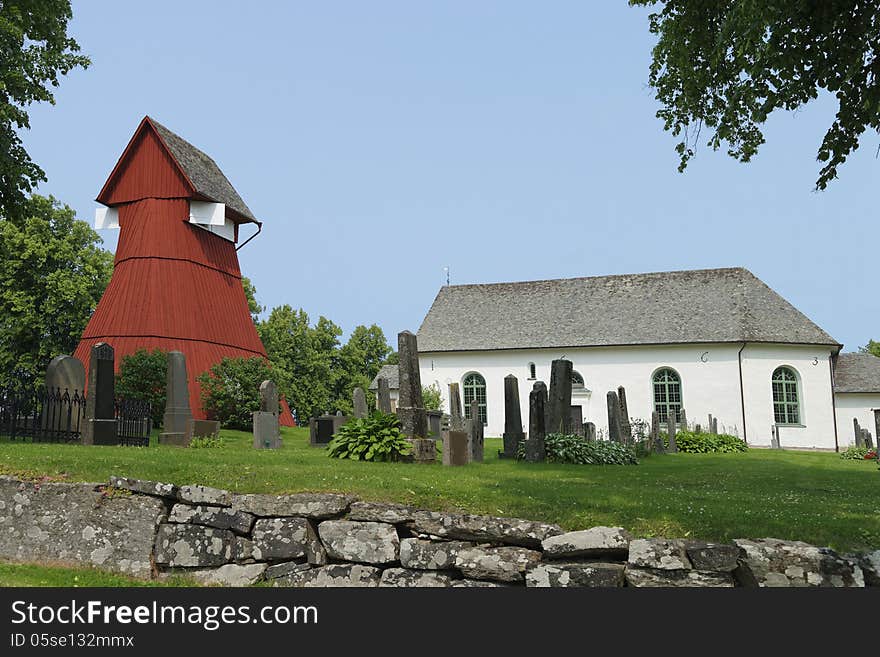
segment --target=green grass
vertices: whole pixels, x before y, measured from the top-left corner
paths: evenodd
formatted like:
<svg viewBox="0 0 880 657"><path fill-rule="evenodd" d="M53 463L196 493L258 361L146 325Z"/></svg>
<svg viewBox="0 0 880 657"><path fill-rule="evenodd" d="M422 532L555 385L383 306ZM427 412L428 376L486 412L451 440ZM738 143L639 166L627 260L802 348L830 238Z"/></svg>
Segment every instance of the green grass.
<svg viewBox="0 0 880 657"><path fill-rule="evenodd" d="M0 586L7 587L17 586L22 587L159 587L163 586L174 587L196 585L191 579L177 575L161 580L146 580L109 573L92 568L22 564L0 561Z"/></svg>
<svg viewBox="0 0 880 657"><path fill-rule="evenodd" d="M363 499L393 501L434 509L520 517L555 522L570 530L599 525L621 525L639 536L662 536L725 540L742 537L796 539L845 550L880 546L880 516L875 509L880 476L875 462L843 461L832 453L755 450L740 454L675 454L647 457L639 466L585 466L519 463L496 459L501 439L486 439L486 462L452 469L436 465L350 462L327 458L325 449L309 447L307 429L283 429L284 447L277 451L253 450L248 432L223 431L223 447L212 449L89 447L76 445L14 444L0 440L0 473L31 476L46 474L63 480L105 482L113 474L184 484L197 483L247 492L331 491L353 493Z"/></svg>

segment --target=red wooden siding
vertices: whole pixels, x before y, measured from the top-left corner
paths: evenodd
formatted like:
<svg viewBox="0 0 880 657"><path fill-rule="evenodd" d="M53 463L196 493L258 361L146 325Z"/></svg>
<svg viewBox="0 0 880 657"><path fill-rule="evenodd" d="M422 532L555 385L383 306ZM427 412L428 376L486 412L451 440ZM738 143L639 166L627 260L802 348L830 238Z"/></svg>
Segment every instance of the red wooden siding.
<svg viewBox="0 0 880 657"><path fill-rule="evenodd" d="M249 312L234 244L188 222L192 189L148 123L143 121L97 200L118 208L120 229L113 276L74 353L88 367L90 347L97 342L107 342L115 348L117 369L123 357L141 349L179 350L186 355L191 407L196 418L204 418L197 376L225 357L267 357ZM282 425L293 426L293 419L285 405L286 413L282 413Z"/></svg>

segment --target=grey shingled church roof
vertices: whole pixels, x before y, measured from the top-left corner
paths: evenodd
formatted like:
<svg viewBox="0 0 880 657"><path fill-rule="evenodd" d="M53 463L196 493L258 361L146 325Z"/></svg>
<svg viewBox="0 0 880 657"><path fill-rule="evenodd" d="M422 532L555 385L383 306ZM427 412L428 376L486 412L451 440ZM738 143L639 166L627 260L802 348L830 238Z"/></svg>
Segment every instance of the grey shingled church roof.
<svg viewBox="0 0 880 657"><path fill-rule="evenodd" d="M211 199L215 202L221 202L246 219L259 223L253 214L212 158L169 129L160 124L151 117L150 121L154 126L172 154L195 187L199 194Z"/></svg>
<svg viewBox="0 0 880 657"><path fill-rule="evenodd" d="M768 342L838 346L838 342L745 268L728 268L508 283L442 286L417 334L420 352L483 350L529 348L731 342Z"/></svg>
<svg viewBox="0 0 880 657"><path fill-rule="evenodd" d="M834 372L834 392L849 393L880 393L880 358L868 353L840 353L836 360Z"/></svg>
<svg viewBox="0 0 880 657"><path fill-rule="evenodd" d="M378 390L378 378L383 377L388 380L389 389L399 389L399 374L398 365L383 365L378 373L370 385L369 390L373 391Z"/></svg>

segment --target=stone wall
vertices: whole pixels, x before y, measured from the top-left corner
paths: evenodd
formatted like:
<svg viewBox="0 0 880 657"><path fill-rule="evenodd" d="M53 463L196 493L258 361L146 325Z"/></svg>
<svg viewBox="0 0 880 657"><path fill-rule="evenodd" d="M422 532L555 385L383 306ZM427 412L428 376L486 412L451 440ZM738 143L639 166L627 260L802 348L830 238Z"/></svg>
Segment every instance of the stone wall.
<svg viewBox="0 0 880 657"><path fill-rule="evenodd" d="M400 505L366 502L341 494L256 495L235 493L197 485L183 486L115 477L107 484L29 483L0 476L0 559L84 564L145 577L183 572L207 584L238 586L264 581L276 586L303 587L591 587L880 586L880 551L848 556L800 542L765 539L718 544L667 538L635 539L623 528L599 527L567 533L557 526L528 520L433 512Z"/></svg>

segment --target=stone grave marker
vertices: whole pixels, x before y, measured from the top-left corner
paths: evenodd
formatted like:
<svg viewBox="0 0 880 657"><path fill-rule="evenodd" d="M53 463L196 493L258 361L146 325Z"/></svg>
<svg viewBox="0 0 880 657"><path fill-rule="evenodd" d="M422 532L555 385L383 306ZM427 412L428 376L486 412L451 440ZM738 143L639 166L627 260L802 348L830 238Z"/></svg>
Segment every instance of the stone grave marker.
<svg viewBox="0 0 880 657"><path fill-rule="evenodd" d="M498 452L499 458L515 459L519 444L526 438L522 429L522 420L517 377L511 374L505 377L504 382L505 406L505 427L503 435L503 449Z"/></svg>
<svg viewBox="0 0 880 657"><path fill-rule="evenodd" d="M265 380L260 386L260 410L253 412L253 448L258 449L277 449L281 447L281 442L279 422L279 397L276 384L270 380Z"/></svg>
<svg viewBox="0 0 880 657"><path fill-rule="evenodd" d="M366 398L364 390L359 387L355 387L353 391L353 408L354 418L363 419L367 417L368 413Z"/></svg>
<svg viewBox="0 0 880 657"><path fill-rule="evenodd" d="M853 418L853 419L855 446L860 447L864 447L864 441L863 436L860 425L857 418Z"/></svg>
<svg viewBox="0 0 880 657"><path fill-rule="evenodd" d="M75 391L84 392L85 388L85 369L83 365L77 358L67 355L62 355L54 357L47 368L45 376L45 390L58 389L63 393L66 389L72 397Z"/></svg>
<svg viewBox="0 0 880 657"><path fill-rule="evenodd" d="M681 407L680 412L680 419L681 417L680 426L681 431L687 431L688 429L687 417L685 409Z"/></svg>
<svg viewBox="0 0 880 657"><path fill-rule="evenodd" d="M871 432L867 429L862 429L863 439L864 444L866 448L870 450L873 449L873 441Z"/></svg>
<svg viewBox="0 0 880 657"><path fill-rule="evenodd" d="M546 413L545 432L550 433L559 433L568 434L572 433L571 426L571 401L572 383L571 379L573 366L571 361L563 359L556 359L551 362L551 378Z"/></svg>
<svg viewBox="0 0 880 657"><path fill-rule="evenodd" d="M718 419L717 417L713 417L712 422L712 434L717 435L718 435Z"/></svg>
<svg viewBox="0 0 880 657"><path fill-rule="evenodd" d="M473 462L483 462L484 458L484 426L479 413L480 406L477 399L473 399L470 406L471 412L471 418L469 426L470 457Z"/></svg>
<svg viewBox="0 0 880 657"><path fill-rule="evenodd" d="M443 433L443 466L457 466L466 465L469 461L468 444L469 446L469 436L467 432L451 429Z"/></svg>
<svg viewBox="0 0 880 657"><path fill-rule="evenodd" d="M617 390L620 407L620 428L622 440L625 444L629 444L632 440L632 429L626 396L626 391L624 386L619 386Z"/></svg>
<svg viewBox="0 0 880 657"><path fill-rule="evenodd" d="M530 462L543 462L546 457L545 437L547 394L546 383L537 380L534 385L529 397L529 431L526 443L526 460Z"/></svg>
<svg viewBox="0 0 880 657"><path fill-rule="evenodd" d="M309 423L310 435L310 446L317 447L324 447L331 441L333 436L348 420L347 416L326 414L315 418L311 418Z"/></svg>
<svg viewBox="0 0 880 657"><path fill-rule="evenodd" d="M185 355L179 351L172 351L167 354L166 385L166 403L163 418L163 429L159 436L159 444L185 447L189 445L192 436L188 432L189 425L193 418L190 407L188 381Z"/></svg>
<svg viewBox="0 0 880 657"><path fill-rule="evenodd" d="M450 423L450 430L463 431L464 427L463 415L459 384L455 382L449 384Z"/></svg>
<svg viewBox="0 0 880 657"><path fill-rule="evenodd" d="M652 412L651 433L651 437L654 451L658 453L665 453L665 447L662 439L660 435L660 427L659 414L656 410Z"/></svg>
<svg viewBox="0 0 880 657"><path fill-rule="evenodd" d="M111 345L102 342L91 346L88 379L88 387L82 431L82 445L117 445L117 422L115 416L115 391L114 350Z"/></svg>
<svg viewBox="0 0 880 657"><path fill-rule="evenodd" d="M617 393L612 390L607 393L606 397L608 414L609 436L609 440L613 442L622 442L622 433L620 417L620 405Z"/></svg>
<svg viewBox="0 0 880 657"><path fill-rule="evenodd" d="M595 423L589 421L584 423L584 437L586 441L590 442L594 442L597 438L596 431L596 427Z"/></svg>
<svg viewBox="0 0 880 657"><path fill-rule="evenodd" d="M667 427L669 443L669 452L673 453L677 453L678 451L677 445L675 440L676 432L676 418L674 409L670 409L667 416Z"/></svg>
<svg viewBox="0 0 880 657"><path fill-rule="evenodd" d="M399 399L397 413L401 426L401 431L413 444L412 453L414 462L429 463L436 461L436 445L434 440L428 438L427 413L423 402L419 366L419 359L416 335L407 330L398 334L399 374Z"/></svg>
<svg viewBox="0 0 880 657"><path fill-rule="evenodd" d="M875 424L875 436L877 436L877 460L880 464L880 409L874 409L873 412Z"/></svg>
<svg viewBox="0 0 880 657"><path fill-rule="evenodd" d="M391 415L392 411L390 391L387 378L383 377L379 377L377 380L377 407L380 412Z"/></svg>

